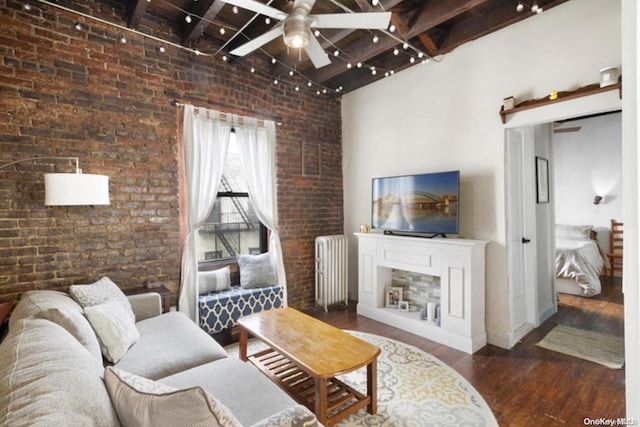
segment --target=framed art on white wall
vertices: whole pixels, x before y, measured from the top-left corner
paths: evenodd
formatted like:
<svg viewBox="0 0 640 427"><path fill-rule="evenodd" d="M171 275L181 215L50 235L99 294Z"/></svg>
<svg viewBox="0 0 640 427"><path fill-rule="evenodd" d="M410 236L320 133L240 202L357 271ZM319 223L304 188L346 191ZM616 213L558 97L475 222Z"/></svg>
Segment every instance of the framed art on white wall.
<svg viewBox="0 0 640 427"><path fill-rule="evenodd" d="M548 160L540 157L536 157L536 172L537 194L537 203L549 203L549 177Z"/></svg>

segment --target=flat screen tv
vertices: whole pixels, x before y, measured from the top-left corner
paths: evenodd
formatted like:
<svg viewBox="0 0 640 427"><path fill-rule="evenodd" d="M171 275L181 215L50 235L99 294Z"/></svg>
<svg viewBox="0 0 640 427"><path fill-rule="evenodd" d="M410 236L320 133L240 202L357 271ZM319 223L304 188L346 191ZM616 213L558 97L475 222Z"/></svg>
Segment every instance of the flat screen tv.
<svg viewBox="0 0 640 427"><path fill-rule="evenodd" d="M457 234L459 225L459 171L444 172L377 178L372 179L372 228L383 230L388 233L425 235L427 237L441 236L446 237L446 233Z"/></svg>

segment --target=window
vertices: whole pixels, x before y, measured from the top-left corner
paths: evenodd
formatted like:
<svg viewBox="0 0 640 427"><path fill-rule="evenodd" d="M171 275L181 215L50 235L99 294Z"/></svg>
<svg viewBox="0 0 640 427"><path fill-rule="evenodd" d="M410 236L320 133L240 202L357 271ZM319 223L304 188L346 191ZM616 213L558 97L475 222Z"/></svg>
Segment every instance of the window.
<svg viewBox="0 0 640 427"><path fill-rule="evenodd" d="M228 153L215 204L207 220L198 230L196 241L196 250L198 257L198 261L234 258L241 254L254 254L267 252L267 230L259 221L249 199L247 183L242 171L240 155L236 141L235 134L231 132Z"/></svg>

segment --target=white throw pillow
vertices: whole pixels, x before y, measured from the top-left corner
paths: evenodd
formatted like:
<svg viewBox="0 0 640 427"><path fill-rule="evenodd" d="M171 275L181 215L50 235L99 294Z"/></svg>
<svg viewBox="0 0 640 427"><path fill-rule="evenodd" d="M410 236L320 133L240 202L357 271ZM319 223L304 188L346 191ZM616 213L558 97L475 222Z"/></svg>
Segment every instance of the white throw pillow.
<svg viewBox="0 0 640 427"><path fill-rule="evenodd" d="M230 280L230 267L228 266L221 269L210 271L206 271L198 272L198 294L205 294L211 292L216 292L230 289L231 285Z"/></svg>
<svg viewBox="0 0 640 427"><path fill-rule="evenodd" d="M589 239L591 231L593 227L592 225L576 225L556 224L555 228L556 238L563 239Z"/></svg>
<svg viewBox="0 0 640 427"><path fill-rule="evenodd" d="M271 257L269 252L258 255L241 255L238 257L238 261L240 272L240 284L242 288L249 288L269 286L277 284L271 261Z"/></svg>
<svg viewBox="0 0 640 427"><path fill-rule="evenodd" d="M118 301L124 308L135 323L135 315L126 296L116 284L107 277L104 277L92 284L82 285L74 285L70 286L69 292L76 301L84 308L102 303L108 299L112 299Z"/></svg>
<svg viewBox="0 0 640 427"><path fill-rule="evenodd" d="M103 356L108 360L116 364L131 346L139 339L140 335L133 321L119 302L109 299L101 304L90 306L85 308L85 313L94 330L100 342Z"/></svg>
<svg viewBox="0 0 640 427"><path fill-rule="evenodd" d="M224 405L200 387L178 390L166 385L134 375L112 367L106 367L104 378L105 384L122 425L129 427L166 426L177 426L181 425L193 427L206 426L242 427L240 423Z"/></svg>

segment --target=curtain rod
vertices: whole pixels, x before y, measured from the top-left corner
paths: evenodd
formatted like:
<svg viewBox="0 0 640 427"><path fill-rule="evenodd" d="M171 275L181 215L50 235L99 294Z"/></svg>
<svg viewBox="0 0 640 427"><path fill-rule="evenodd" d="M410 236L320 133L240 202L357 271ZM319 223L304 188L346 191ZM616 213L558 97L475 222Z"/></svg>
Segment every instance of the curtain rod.
<svg viewBox="0 0 640 427"><path fill-rule="evenodd" d="M193 101L176 99L171 102L172 105L177 107L189 105L192 105L197 108L203 108L207 109L216 108L220 108L224 110L219 112L227 114L235 114L248 117L255 118L259 120L267 120L275 122L278 126L282 124L282 116L264 112L260 112L250 111L225 104L213 102L206 103L194 103Z"/></svg>

